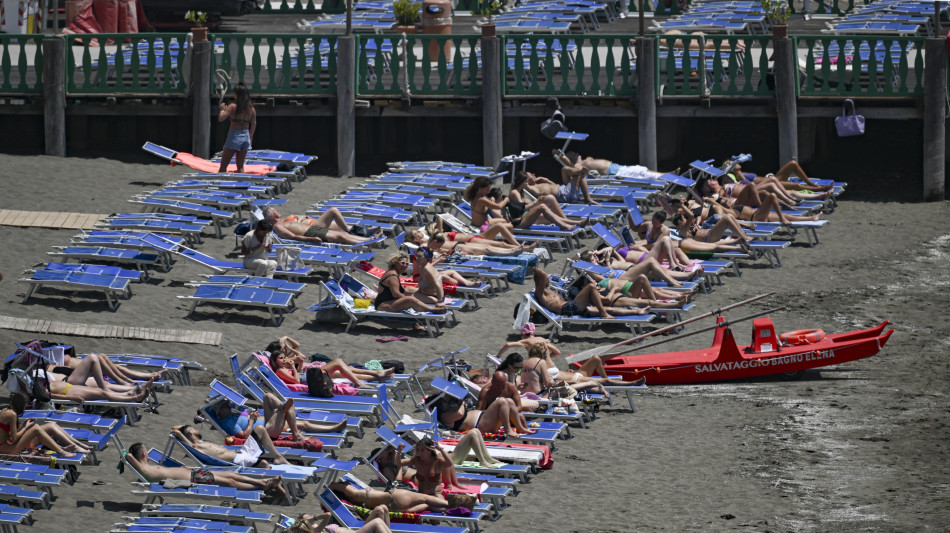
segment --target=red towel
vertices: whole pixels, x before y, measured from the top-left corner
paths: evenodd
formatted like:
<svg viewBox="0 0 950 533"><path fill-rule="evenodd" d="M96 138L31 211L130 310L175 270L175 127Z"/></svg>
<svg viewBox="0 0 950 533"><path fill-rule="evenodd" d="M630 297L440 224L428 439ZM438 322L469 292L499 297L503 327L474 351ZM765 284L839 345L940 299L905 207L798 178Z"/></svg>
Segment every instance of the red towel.
<svg viewBox="0 0 950 533"><path fill-rule="evenodd" d="M314 438L310 438L303 440L296 440L291 437L281 437L277 439L273 439L274 445L278 447L282 447L298 449L304 449L311 452L321 452L323 443L318 439ZM233 445L242 446L247 439L234 436L225 437L225 445Z"/></svg>
<svg viewBox="0 0 950 533"><path fill-rule="evenodd" d="M189 153L179 152L174 157L183 164L196 170L209 173L217 173L220 165ZM248 161L244 166L244 173L248 174L265 175L276 170L276 166L261 164L252 164ZM237 166L233 163L228 166L228 172L237 172Z"/></svg>

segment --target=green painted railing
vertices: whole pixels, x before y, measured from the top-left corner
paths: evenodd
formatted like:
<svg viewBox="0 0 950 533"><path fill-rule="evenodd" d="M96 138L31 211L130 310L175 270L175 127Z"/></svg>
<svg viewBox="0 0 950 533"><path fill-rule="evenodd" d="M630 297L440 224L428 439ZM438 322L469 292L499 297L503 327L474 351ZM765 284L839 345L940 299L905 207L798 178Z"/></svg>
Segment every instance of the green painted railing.
<svg viewBox="0 0 950 533"><path fill-rule="evenodd" d="M186 49L186 34L149 33L145 34L74 34L69 36L68 43L79 42L79 47L67 45L66 62L66 94L166 94L185 93L186 82L183 76L187 76L185 65ZM119 47L109 42L122 43Z"/></svg>
<svg viewBox="0 0 950 533"><path fill-rule="evenodd" d="M42 73L43 65L42 42L44 36L40 34L34 35L0 35L0 94L43 94L43 78Z"/></svg>
<svg viewBox="0 0 950 533"><path fill-rule="evenodd" d="M357 94L365 96L378 95L441 95L448 96L481 95L480 70L480 35L435 35L410 34L405 35L358 35L357 58Z"/></svg>
<svg viewBox="0 0 950 533"><path fill-rule="evenodd" d="M806 2L808 8L807 12L813 14L828 14L841 15L853 11L856 5L859 7L869 4L871 0L796 0L788 2L791 13L805 13Z"/></svg>
<svg viewBox="0 0 950 533"><path fill-rule="evenodd" d="M314 0L281 0L280 5L276 7L272 6L270 0L264 0L263 4L260 8L260 12L269 14L280 13L310 14L331 13L341 13L346 11L346 5L344 1L340 0L326 0L322 2L318 2Z"/></svg>
<svg viewBox="0 0 950 533"><path fill-rule="evenodd" d="M769 74L769 61L771 42L771 36L662 35L657 37L657 76L657 94L663 97L678 96L750 96L769 97L774 94L774 87ZM689 61L685 59L689 49Z"/></svg>
<svg viewBox="0 0 950 533"><path fill-rule="evenodd" d="M834 96L857 97L865 96L916 97L923 95L923 55L924 37L844 36L795 36L796 50L806 49L799 71L799 96Z"/></svg>
<svg viewBox="0 0 950 533"><path fill-rule="evenodd" d="M604 96L630 96L636 93L636 77L635 56L630 35L505 35L502 40L507 57L503 64L504 95L581 95Z"/></svg>
<svg viewBox="0 0 950 533"><path fill-rule="evenodd" d="M337 35L280 34L215 34L212 38L216 41L212 64L212 72L224 71L229 75L231 84L243 81L253 95L336 95L337 56L334 52L337 45Z"/></svg>

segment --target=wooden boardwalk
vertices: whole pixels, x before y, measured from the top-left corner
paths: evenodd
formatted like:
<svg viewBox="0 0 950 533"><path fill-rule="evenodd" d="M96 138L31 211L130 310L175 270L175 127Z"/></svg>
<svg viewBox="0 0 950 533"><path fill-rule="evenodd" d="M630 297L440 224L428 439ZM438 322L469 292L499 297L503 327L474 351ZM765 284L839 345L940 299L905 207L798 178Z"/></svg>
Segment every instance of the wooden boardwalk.
<svg viewBox="0 0 950 533"><path fill-rule="evenodd" d="M21 331L31 332L45 335L53 334L102 338L114 338L195 344L219 345L222 338L221 332L174 329L164 329L128 326L96 325L14 317L0 315L0 328Z"/></svg>
<svg viewBox="0 0 950 533"><path fill-rule="evenodd" d="M108 215L102 214L74 213L8 210L3 208L0 212L0 225L20 227L36 227L56 229L94 229L96 222Z"/></svg>

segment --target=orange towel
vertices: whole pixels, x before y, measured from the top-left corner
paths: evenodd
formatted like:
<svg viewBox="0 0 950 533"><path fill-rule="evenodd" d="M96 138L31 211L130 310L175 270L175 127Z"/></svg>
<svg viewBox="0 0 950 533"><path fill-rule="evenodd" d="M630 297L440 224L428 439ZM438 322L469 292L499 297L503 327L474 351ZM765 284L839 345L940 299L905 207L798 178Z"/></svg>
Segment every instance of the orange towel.
<svg viewBox="0 0 950 533"><path fill-rule="evenodd" d="M212 173L218 172L219 164L200 158L189 153L179 152L174 157L183 164L189 167L203 172ZM265 175L276 170L276 166L246 162L244 168L244 173L248 174ZM228 166L228 172L237 172L237 166L233 163Z"/></svg>

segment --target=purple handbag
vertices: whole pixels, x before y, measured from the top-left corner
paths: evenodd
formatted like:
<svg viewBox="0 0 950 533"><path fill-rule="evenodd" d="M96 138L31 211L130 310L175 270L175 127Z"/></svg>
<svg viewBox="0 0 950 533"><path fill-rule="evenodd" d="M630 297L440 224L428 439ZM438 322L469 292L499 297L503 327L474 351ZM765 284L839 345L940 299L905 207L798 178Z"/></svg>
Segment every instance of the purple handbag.
<svg viewBox="0 0 950 533"><path fill-rule="evenodd" d="M835 126L839 137L844 137L861 135L865 133L865 117L856 113L854 102L850 99L845 99L842 108L842 115L835 118ZM851 115L848 114L848 107L850 104Z"/></svg>

